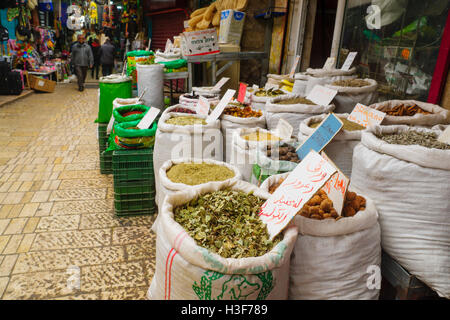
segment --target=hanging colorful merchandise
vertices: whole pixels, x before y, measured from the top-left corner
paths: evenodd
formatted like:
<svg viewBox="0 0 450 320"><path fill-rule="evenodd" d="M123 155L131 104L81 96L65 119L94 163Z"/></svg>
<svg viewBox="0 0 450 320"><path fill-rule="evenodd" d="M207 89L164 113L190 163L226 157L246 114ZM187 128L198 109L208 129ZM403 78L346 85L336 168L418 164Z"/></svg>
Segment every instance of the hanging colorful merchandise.
<svg viewBox="0 0 450 320"><path fill-rule="evenodd" d="M93 25L98 24L98 13L97 4L93 1L91 1L89 5L89 14L88 12L89 20L90 24Z"/></svg>
<svg viewBox="0 0 450 320"><path fill-rule="evenodd" d="M39 0L38 6L39 10L44 12L49 11L53 11L53 7L52 0Z"/></svg>
<svg viewBox="0 0 450 320"><path fill-rule="evenodd" d="M137 11L138 5L137 0L123 0L123 11L121 19L122 24L123 23L127 23L131 21L137 21Z"/></svg>

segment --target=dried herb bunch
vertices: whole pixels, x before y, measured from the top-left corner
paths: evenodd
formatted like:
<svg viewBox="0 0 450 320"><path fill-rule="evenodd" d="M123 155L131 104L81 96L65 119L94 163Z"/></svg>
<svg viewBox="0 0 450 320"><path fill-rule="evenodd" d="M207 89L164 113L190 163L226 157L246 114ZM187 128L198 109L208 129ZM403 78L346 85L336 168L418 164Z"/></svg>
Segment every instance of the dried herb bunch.
<svg viewBox="0 0 450 320"><path fill-rule="evenodd" d="M174 214L175 221L179 223L199 245L225 258L236 258L255 257L263 255L271 250L282 238L281 234L276 237L271 241L266 227L259 217L258 213L262 205L266 201L256 196L241 191L237 191L226 189L205 194L181 206L175 208Z"/></svg>

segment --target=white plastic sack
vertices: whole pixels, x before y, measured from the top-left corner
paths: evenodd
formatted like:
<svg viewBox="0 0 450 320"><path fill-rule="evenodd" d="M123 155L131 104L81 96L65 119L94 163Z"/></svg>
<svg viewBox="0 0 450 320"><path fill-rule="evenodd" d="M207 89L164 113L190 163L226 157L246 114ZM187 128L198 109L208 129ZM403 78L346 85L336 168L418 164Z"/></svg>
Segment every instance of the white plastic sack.
<svg viewBox="0 0 450 320"><path fill-rule="evenodd" d="M366 198L366 209L358 212L355 216L343 218L337 221L333 219L317 220L297 215L294 220L299 229L299 235L291 257L290 268L289 300L378 300L381 281L380 267L381 263L380 228L378 221L378 213L373 201L363 193L351 187L350 190ZM269 177L260 188L264 191L268 191L270 186L278 181L281 177L286 178L289 173Z"/></svg>
<svg viewBox="0 0 450 320"><path fill-rule="evenodd" d="M431 149L417 145L408 146L389 144L377 138L375 134L402 132L406 130L424 131L428 132L432 130L421 128L412 128L405 126L382 126L372 128L362 133L361 143L356 146L354 151L352 175L352 185L363 190L366 195L375 201L380 217L380 222L382 233L382 247L386 252L409 272L428 285L442 297L450 298L450 234L449 230L450 222L450 150Z"/></svg>
<svg viewBox="0 0 450 320"><path fill-rule="evenodd" d="M274 141L248 141L242 138L242 136L258 131L265 132L270 132L264 129L258 128L239 128L234 130L232 136L231 148L231 152L229 162L233 165L237 167L241 173L243 180L248 182L251 180L253 164L256 162L256 149L265 147L270 144L271 146L281 143L294 143L296 139L294 138L286 140ZM272 131L271 134L275 134Z"/></svg>
<svg viewBox="0 0 450 320"><path fill-rule="evenodd" d="M192 87L192 92L199 95L204 95L208 96L209 95L216 96L217 99L220 99L221 89L212 89L215 87Z"/></svg>
<svg viewBox="0 0 450 320"><path fill-rule="evenodd" d="M160 108L161 110L164 106L164 66L160 64L143 65L138 63L136 64L138 96L142 96L141 95L146 88L146 91L142 98L146 106Z"/></svg>
<svg viewBox="0 0 450 320"><path fill-rule="evenodd" d="M357 103L360 103L367 106L374 103L378 99L378 94L377 89L378 85L375 80L366 78L367 79L362 79L370 83L369 85L362 87L347 87L335 86L330 84L326 84L325 87L338 91L337 95L334 97L333 101L336 106L336 113L351 113Z"/></svg>
<svg viewBox="0 0 450 320"><path fill-rule="evenodd" d="M278 102L288 99L305 97L301 95L284 95L268 100L266 103L266 121L268 130L275 131L280 119L283 119L289 123L293 128L293 135L296 136L298 135L299 126L302 121L312 116L317 115L330 113L334 110L335 106L331 104L327 106L300 104L278 104Z"/></svg>
<svg viewBox="0 0 450 320"><path fill-rule="evenodd" d="M324 151L327 155L347 177L351 177L352 167L352 162L354 147L360 142L362 130L349 131L347 130L341 130L329 143L324 149ZM322 121L327 115L320 115L308 118L301 122L299 128L299 140L306 140L316 129L310 127L311 124ZM335 114L337 117L346 119L349 115L347 112L342 114Z"/></svg>
<svg viewBox="0 0 450 320"><path fill-rule="evenodd" d="M235 117L230 115L222 114L221 119L221 129L223 137L223 142L224 146L223 157L226 162L229 162L231 157L233 131L240 128L266 128L266 121L264 111L262 111L262 116L257 118L255 117L247 118Z"/></svg>
<svg viewBox="0 0 450 320"><path fill-rule="evenodd" d="M306 94L306 90L308 81L308 77L306 73L296 73L294 77L294 85L292 90L292 94L298 94L302 96L305 96Z"/></svg>
<svg viewBox="0 0 450 320"><path fill-rule="evenodd" d="M190 299L203 300L287 300L289 277L289 258L296 240L298 231L295 227L288 227L284 232L284 239L269 252L262 256L238 259L224 258L197 245L184 229L173 220L173 208L183 204L202 194L219 190L226 187L252 193L266 200L269 195L252 185L240 181L234 184L228 182L217 186L205 186L176 193L165 198L158 227L156 243L156 258L155 273L148 291L148 298L154 300L186 300Z"/></svg>
<svg viewBox="0 0 450 320"><path fill-rule="evenodd" d="M202 163L213 164L223 166L233 171L235 176L225 181L231 180L229 181L235 182L241 180L241 174L237 168L225 162L208 159L182 158L180 159L175 159L167 160L161 167L159 171L159 177L160 181L159 188L157 191L159 199L158 202L162 204L165 197L179 191L183 191L187 189L193 188L197 188L206 184L213 186L217 184L223 183L224 181L213 181L203 184L194 186L188 185L181 183L176 183L171 181L167 176L167 171L174 165L182 163Z"/></svg>
<svg viewBox="0 0 450 320"><path fill-rule="evenodd" d="M162 113L163 114L169 113L173 113L175 109L180 108L182 108L190 110L194 112L194 113L190 115L196 116L196 109L197 108L193 107L184 106L180 104L177 104L166 108ZM184 114L186 113L181 113Z"/></svg>
<svg viewBox="0 0 450 320"><path fill-rule="evenodd" d="M276 97L268 96L257 96L254 94L258 91L257 90L253 92L251 96L251 104L252 108L264 111L265 110L266 102L271 99L275 98Z"/></svg>
<svg viewBox="0 0 450 320"><path fill-rule="evenodd" d="M420 101L412 100L389 100L370 105L370 107L383 112L390 110L399 105L406 105L411 106L416 105L427 112L431 112L431 114L420 114L418 113L413 116L396 116L386 115L381 125L398 125L405 124L403 125L425 126L429 127L440 124L446 124L450 123L450 111L443 108L437 105Z"/></svg>
<svg viewBox="0 0 450 320"><path fill-rule="evenodd" d="M205 125L195 125L179 126L171 124L165 122L173 116L193 116L189 114L179 113L169 113L162 114L158 123L158 127L156 133L154 151L155 157L153 158L154 172L157 173L165 161L172 159L185 158L212 159L219 161L223 161L223 140L220 128L220 121L218 120ZM158 201L159 179L159 175L155 174L156 194L156 201ZM206 116L195 115L195 117L206 119Z"/></svg>
<svg viewBox="0 0 450 320"><path fill-rule="evenodd" d="M129 105L143 104L143 101L140 101L139 98L127 98L129 99L115 98L117 99L113 100L113 110L117 108L118 107ZM114 124L115 118L114 120L114 115L112 114L109 122L107 128L107 134L109 135L111 132Z"/></svg>
<svg viewBox="0 0 450 320"><path fill-rule="evenodd" d="M183 106L184 107L191 107L195 108L198 103L199 99L194 99L186 97L190 94L184 94L179 97L179 104ZM218 96L210 96L212 97L206 99L211 103L209 104L217 104L219 101L220 100L216 97Z"/></svg>
<svg viewBox="0 0 450 320"><path fill-rule="evenodd" d="M329 70L325 69L316 69L308 68L306 72L307 76L307 83L305 91L305 95L308 95L315 85L323 85L328 84L338 80L345 80L357 78L356 69L357 68L353 67L347 71L339 69L333 69Z"/></svg>

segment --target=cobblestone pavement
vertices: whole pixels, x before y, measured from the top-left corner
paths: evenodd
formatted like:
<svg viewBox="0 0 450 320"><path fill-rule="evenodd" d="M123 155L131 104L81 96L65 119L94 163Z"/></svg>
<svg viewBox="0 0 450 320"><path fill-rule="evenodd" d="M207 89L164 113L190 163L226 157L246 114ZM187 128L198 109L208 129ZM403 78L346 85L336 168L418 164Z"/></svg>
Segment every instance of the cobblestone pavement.
<svg viewBox="0 0 450 320"><path fill-rule="evenodd" d="M144 216L117 218L113 211L113 176L100 174L97 135L97 126L94 122L98 111L97 89L87 89L80 94L73 85L59 85L53 94L33 94L0 109L0 299L144 299L154 271L155 235L149 230L156 216Z"/></svg>

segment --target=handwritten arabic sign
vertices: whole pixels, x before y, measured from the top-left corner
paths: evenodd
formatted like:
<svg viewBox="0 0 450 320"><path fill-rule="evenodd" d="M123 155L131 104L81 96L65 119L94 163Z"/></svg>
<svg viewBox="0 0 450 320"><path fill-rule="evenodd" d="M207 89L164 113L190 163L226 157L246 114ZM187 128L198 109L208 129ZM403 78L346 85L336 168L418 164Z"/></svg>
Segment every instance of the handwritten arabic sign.
<svg viewBox="0 0 450 320"><path fill-rule="evenodd" d="M343 125L342 121L332 113L326 117L316 129L304 142L296 151L300 159L305 158L311 150L319 152L328 144L341 129Z"/></svg>
<svg viewBox="0 0 450 320"><path fill-rule="evenodd" d="M289 223L292 219L314 195L330 178L337 170L316 152L312 150L297 166L262 206L259 215L261 219L266 225L271 239L280 233Z"/></svg>
<svg viewBox="0 0 450 320"><path fill-rule="evenodd" d="M372 125L376 125L381 123L386 115L386 113L377 110L366 106L362 104L358 103L348 117L347 120L357 123L367 128L368 126Z"/></svg>
<svg viewBox="0 0 450 320"><path fill-rule="evenodd" d="M338 214L341 215L344 204L345 197L348 187L350 181L337 167L328 157L322 150L321 156L331 164L332 164L337 168L337 172L326 182L322 189L327 195L329 199L333 202L333 206Z"/></svg>

